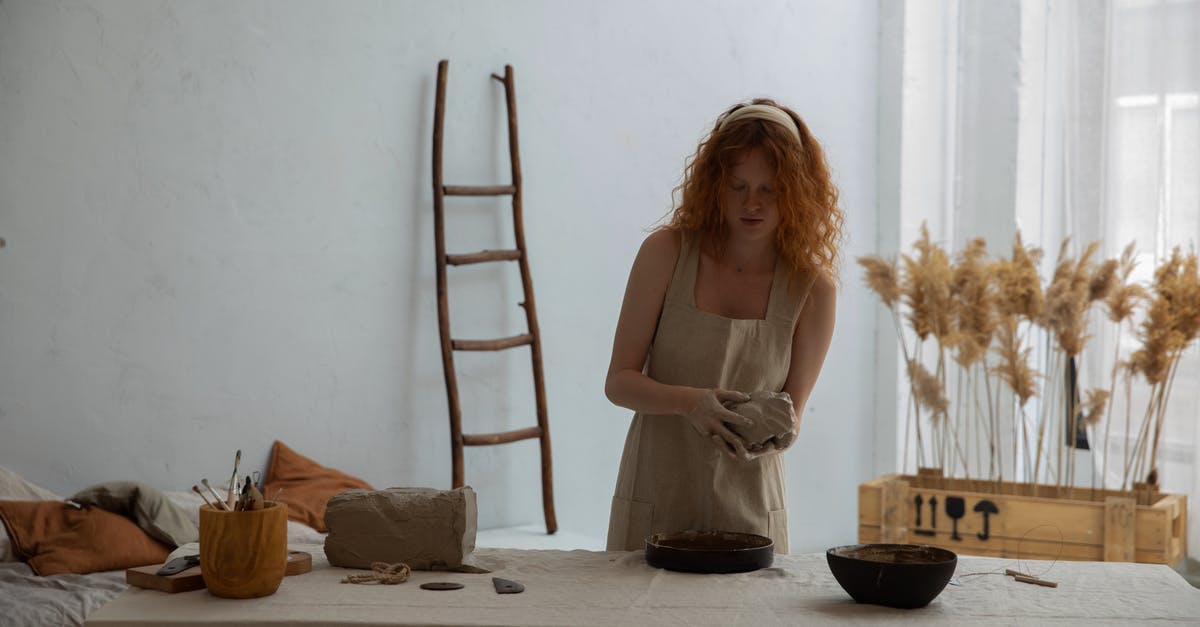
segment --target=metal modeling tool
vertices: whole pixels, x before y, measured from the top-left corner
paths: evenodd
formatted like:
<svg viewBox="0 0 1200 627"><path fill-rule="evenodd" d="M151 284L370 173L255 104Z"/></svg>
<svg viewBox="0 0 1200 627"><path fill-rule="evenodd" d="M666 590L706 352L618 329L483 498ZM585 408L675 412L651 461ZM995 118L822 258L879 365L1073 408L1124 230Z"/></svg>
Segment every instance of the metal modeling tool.
<svg viewBox="0 0 1200 627"><path fill-rule="evenodd" d="M200 564L200 559L199 555L187 555L170 560L154 573L157 576L168 576L177 574Z"/></svg>

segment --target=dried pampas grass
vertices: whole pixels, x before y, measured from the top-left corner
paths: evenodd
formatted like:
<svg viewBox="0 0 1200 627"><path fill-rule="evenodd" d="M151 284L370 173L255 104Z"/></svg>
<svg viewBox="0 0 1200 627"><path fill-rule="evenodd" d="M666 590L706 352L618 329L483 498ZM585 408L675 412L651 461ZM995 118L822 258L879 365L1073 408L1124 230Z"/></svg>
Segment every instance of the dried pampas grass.
<svg viewBox="0 0 1200 627"><path fill-rule="evenodd" d="M865 281L869 289L876 293L887 308L891 310L895 309L901 298L900 280L896 262L886 260L879 256L861 256L856 261L866 270Z"/></svg>
<svg viewBox="0 0 1200 627"><path fill-rule="evenodd" d="M954 343L958 350L955 360L964 368L968 368L985 356L991 343L996 324L996 294L985 258L987 254L986 243L981 237L970 241L958 257L958 261L953 270L951 289L957 322L956 339Z"/></svg>
<svg viewBox="0 0 1200 627"><path fill-rule="evenodd" d="M1110 394L1109 390L1099 389L1092 389L1087 392L1087 397L1079 410L1083 424L1089 426L1094 426L1098 424L1105 411Z"/></svg>
<svg viewBox="0 0 1200 627"><path fill-rule="evenodd" d="M1118 261L1115 259L1110 259L1102 262L1096 269L1090 278L1088 288L1088 298L1089 302L1101 300L1105 300L1112 292L1117 284Z"/></svg>
<svg viewBox="0 0 1200 627"><path fill-rule="evenodd" d="M1137 330L1142 345L1131 357L1131 370L1141 374L1152 387L1151 398L1138 442L1137 464L1142 462L1147 445L1151 451L1148 460L1148 473L1156 479L1158 446L1161 439L1168 397L1180 359L1184 351L1200 332L1200 275L1195 251L1184 256L1176 246L1167 260L1155 270L1146 316ZM1126 466L1126 479L1140 474L1137 469Z"/></svg>
<svg viewBox="0 0 1200 627"><path fill-rule="evenodd" d="M1152 292L1144 319L1138 328L1138 337L1142 346L1131 355L1130 367L1133 372L1141 374L1149 384L1156 385L1165 381L1174 354L1186 346L1188 339L1180 329L1177 320L1181 314L1177 302L1181 291L1180 278L1185 262L1177 246L1169 258L1155 270Z"/></svg>
<svg viewBox="0 0 1200 627"><path fill-rule="evenodd" d="M909 310L908 319L918 338L923 341L931 335L943 344L947 343L953 331L953 312L950 286L953 275L949 258L945 251L931 240L926 225L922 224L921 237L914 245L918 252L917 257L903 256L905 271L903 282L903 299Z"/></svg>
<svg viewBox="0 0 1200 627"><path fill-rule="evenodd" d="M1131 275L1136 266L1135 243L1131 242L1124 250L1118 261L1117 275L1119 278L1117 283L1104 299L1110 321L1119 325L1131 316L1137 304L1146 298L1147 292L1142 285L1130 282Z"/></svg>
<svg viewBox="0 0 1200 627"><path fill-rule="evenodd" d="M1097 242L1090 243L1076 261L1068 255L1069 239L1062 242L1053 276L1045 294L1045 306L1037 322L1052 332L1059 348L1068 356L1079 355L1088 337L1086 313L1091 300L1090 287L1094 264L1090 259L1099 246Z"/></svg>
<svg viewBox="0 0 1200 627"><path fill-rule="evenodd" d="M1018 317L1009 316L1002 319L996 330L997 347L996 352L999 357L999 363L992 369L1009 387L1018 398L1021 408L1037 393L1036 374L1028 363L1030 348L1022 347L1018 330Z"/></svg>
<svg viewBox="0 0 1200 627"><path fill-rule="evenodd" d="M1000 260L994 264L993 271L999 295L999 307L1001 315L1020 316L1028 320L1034 320L1040 315L1044 304L1044 297L1037 267L1042 257L1042 251L1038 248L1027 248L1023 245L1020 232L1017 231L1012 248L1012 257L1007 260Z"/></svg>
<svg viewBox="0 0 1200 627"><path fill-rule="evenodd" d="M965 473L970 473L965 451L983 445L993 458L987 467L993 479L1002 472L997 455L1004 438L1000 433L998 384L1008 388L1023 417L1012 424L1012 468L1017 468L1020 442L1033 457L1024 460L1035 482L1043 481L1038 469L1057 450L1056 481L1074 485L1073 457L1064 460L1061 436L1078 424L1094 428L1104 423L1106 451L1117 377L1140 373L1153 388L1139 436L1125 461L1126 477L1153 474L1169 390L1183 350L1200 335L1200 262L1195 253L1183 255L1177 247L1155 271L1150 290L1132 280L1137 258L1131 242L1117 259L1097 260L1098 242L1084 246L1077 257L1070 255L1070 241L1062 242L1049 281L1043 286L1039 271L1043 250L1024 244L1018 231L1012 244L1011 257L990 261L984 239L970 240L953 258L933 240L924 224L911 253L892 260L877 256L858 257L867 285L893 314L904 356L912 397L911 426L915 426L918 468L928 451L936 464L945 465L955 450ZM1099 302L1109 320L1117 325L1112 382L1108 389L1089 389L1083 402L1077 400L1082 390L1063 382L1062 367L1081 358L1089 340L1089 312ZM1145 315L1132 325L1141 346L1122 362L1120 330L1144 308ZM1048 377L1031 366L1032 343L1044 338L1051 353ZM1044 379L1045 397L1033 438L1023 415L1029 400L1041 393ZM947 380L956 373L947 364L958 363L955 408L951 413ZM1047 431L1059 419L1064 404L1072 424ZM938 342L934 354L922 356L922 341L932 338ZM933 436L923 442L921 423L927 415ZM905 326L920 340L910 353ZM953 352L953 362L947 361L947 348Z"/></svg>
<svg viewBox="0 0 1200 627"><path fill-rule="evenodd" d="M913 390L917 404L931 412L932 417L936 421L945 416L948 406L948 401L945 396L943 387L936 377L926 369L924 365L914 359L909 359L908 364L908 373L910 380L913 384Z"/></svg>

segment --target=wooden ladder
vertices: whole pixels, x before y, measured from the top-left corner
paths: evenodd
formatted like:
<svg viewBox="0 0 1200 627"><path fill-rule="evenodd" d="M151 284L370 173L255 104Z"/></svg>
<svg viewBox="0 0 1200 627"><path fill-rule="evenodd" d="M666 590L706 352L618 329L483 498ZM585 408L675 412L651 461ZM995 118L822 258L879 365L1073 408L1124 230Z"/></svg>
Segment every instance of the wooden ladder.
<svg viewBox="0 0 1200 627"><path fill-rule="evenodd" d="M557 526L553 503L551 451L543 373L541 343L532 283L527 257L523 227L521 170L519 161L515 91L512 66L506 64L504 77L492 73L492 78L502 83L505 89L508 118L508 133L512 183L508 185L478 186L451 186L443 183L443 134L448 61L443 59L438 63L432 160L436 267L439 331L450 419L453 488L464 486L463 447L504 444L532 438L540 439L542 495L547 533L555 533ZM497 351L530 345L536 403L537 426L489 434L462 434L461 411L454 360L454 351ZM446 267L496 261L518 261L525 301L519 304L525 311L528 333L488 341L451 338ZM463 254L446 254L444 202L446 196L511 196L516 248L511 250L492 250Z"/></svg>

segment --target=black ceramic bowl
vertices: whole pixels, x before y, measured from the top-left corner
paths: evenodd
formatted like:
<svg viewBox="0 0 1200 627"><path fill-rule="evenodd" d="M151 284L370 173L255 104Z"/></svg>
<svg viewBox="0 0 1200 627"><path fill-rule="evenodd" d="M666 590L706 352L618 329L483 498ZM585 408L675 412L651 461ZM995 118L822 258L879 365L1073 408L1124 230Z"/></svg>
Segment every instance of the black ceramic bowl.
<svg viewBox="0 0 1200 627"><path fill-rule="evenodd" d="M655 567L679 571L705 573L731 573L751 571L771 566L774 552L773 542L770 538L753 534L711 530L689 530L677 532L658 533L645 538L646 562Z"/></svg>
<svg viewBox="0 0 1200 627"><path fill-rule="evenodd" d="M866 544L836 547L826 550L827 562L834 576L846 592L858 602L901 608L917 608L925 606L940 594L954 573L958 559L954 552L933 546L904 544Z"/></svg>

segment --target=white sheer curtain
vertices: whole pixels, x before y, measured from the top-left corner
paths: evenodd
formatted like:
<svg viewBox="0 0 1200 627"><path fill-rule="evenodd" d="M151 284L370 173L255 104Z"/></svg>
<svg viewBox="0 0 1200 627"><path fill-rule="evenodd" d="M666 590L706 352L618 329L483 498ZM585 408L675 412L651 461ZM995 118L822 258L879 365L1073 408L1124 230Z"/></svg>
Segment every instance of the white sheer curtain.
<svg viewBox="0 0 1200 627"><path fill-rule="evenodd" d="M1135 240L1138 265L1133 278L1148 285L1155 270L1178 245L1184 253L1196 250L1200 237L1200 0L1118 0L1083 2L1062 1L1041 3L1046 11L1046 63L1045 101L1048 117L1061 123L1045 125L1046 143L1061 157L1043 163L1044 180L1061 190L1061 201L1043 204L1044 221L1059 221L1077 243L1100 241L1103 258L1117 258L1128 243ZM1200 351L1194 344L1183 355L1171 389L1156 466L1160 489L1189 496L1188 547L1192 558L1200 553ZM1102 423L1090 433L1095 471L1107 470L1101 480L1107 488L1120 488L1124 480L1145 481L1146 467L1137 477L1127 477L1125 471L1151 391L1142 377L1134 375L1127 395L1118 382L1110 424ZM1097 315L1083 375L1089 388L1110 383L1115 353L1125 360L1141 345L1129 325L1120 332L1103 315ZM1126 411L1134 424L1127 434ZM1040 242L1052 254L1054 242Z"/></svg>
<svg viewBox="0 0 1200 627"><path fill-rule="evenodd" d="M1070 236L1075 255L1090 241L1101 242L1100 257L1116 258L1130 241L1136 241L1138 265L1133 279L1148 284L1154 269L1179 245L1185 253L1200 247L1200 0L941 0L904 0L884 7L881 34L881 115L880 254L908 251L922 223L928 223L933 238L952 250L961 250L970 237L985 236L992 254L1006 255L1015 230L1047 254L1040 271L1044 280L1051 275L1060 241ZM1191 557L1200 556L1200 348L1193 345L1182 358L1171 392L1156 464L1160 490L1188 495L1188 544ZM1076 484L1121 487L1127 454L1137 434L1124 435L1126 407L1138 425L1147 406L1149 389L1140 377L1133 377L1129 394L1118 388L1110 428L1103 422L1088 435L1094 455L1083 455L1073 471ZM1108 388L1115 354L1126 360L1140 345L1129 324L1119 337L1098 306L1080 367L1080 389ZM898 407L896 438L903 445L907 394L901 389L882 398ZM904 381L903 364L897 359L880 359L880 381ZM1030 479L1028 471L1005 467L1005 478ZM897 466L912 470L898 445Z"/></svg>

